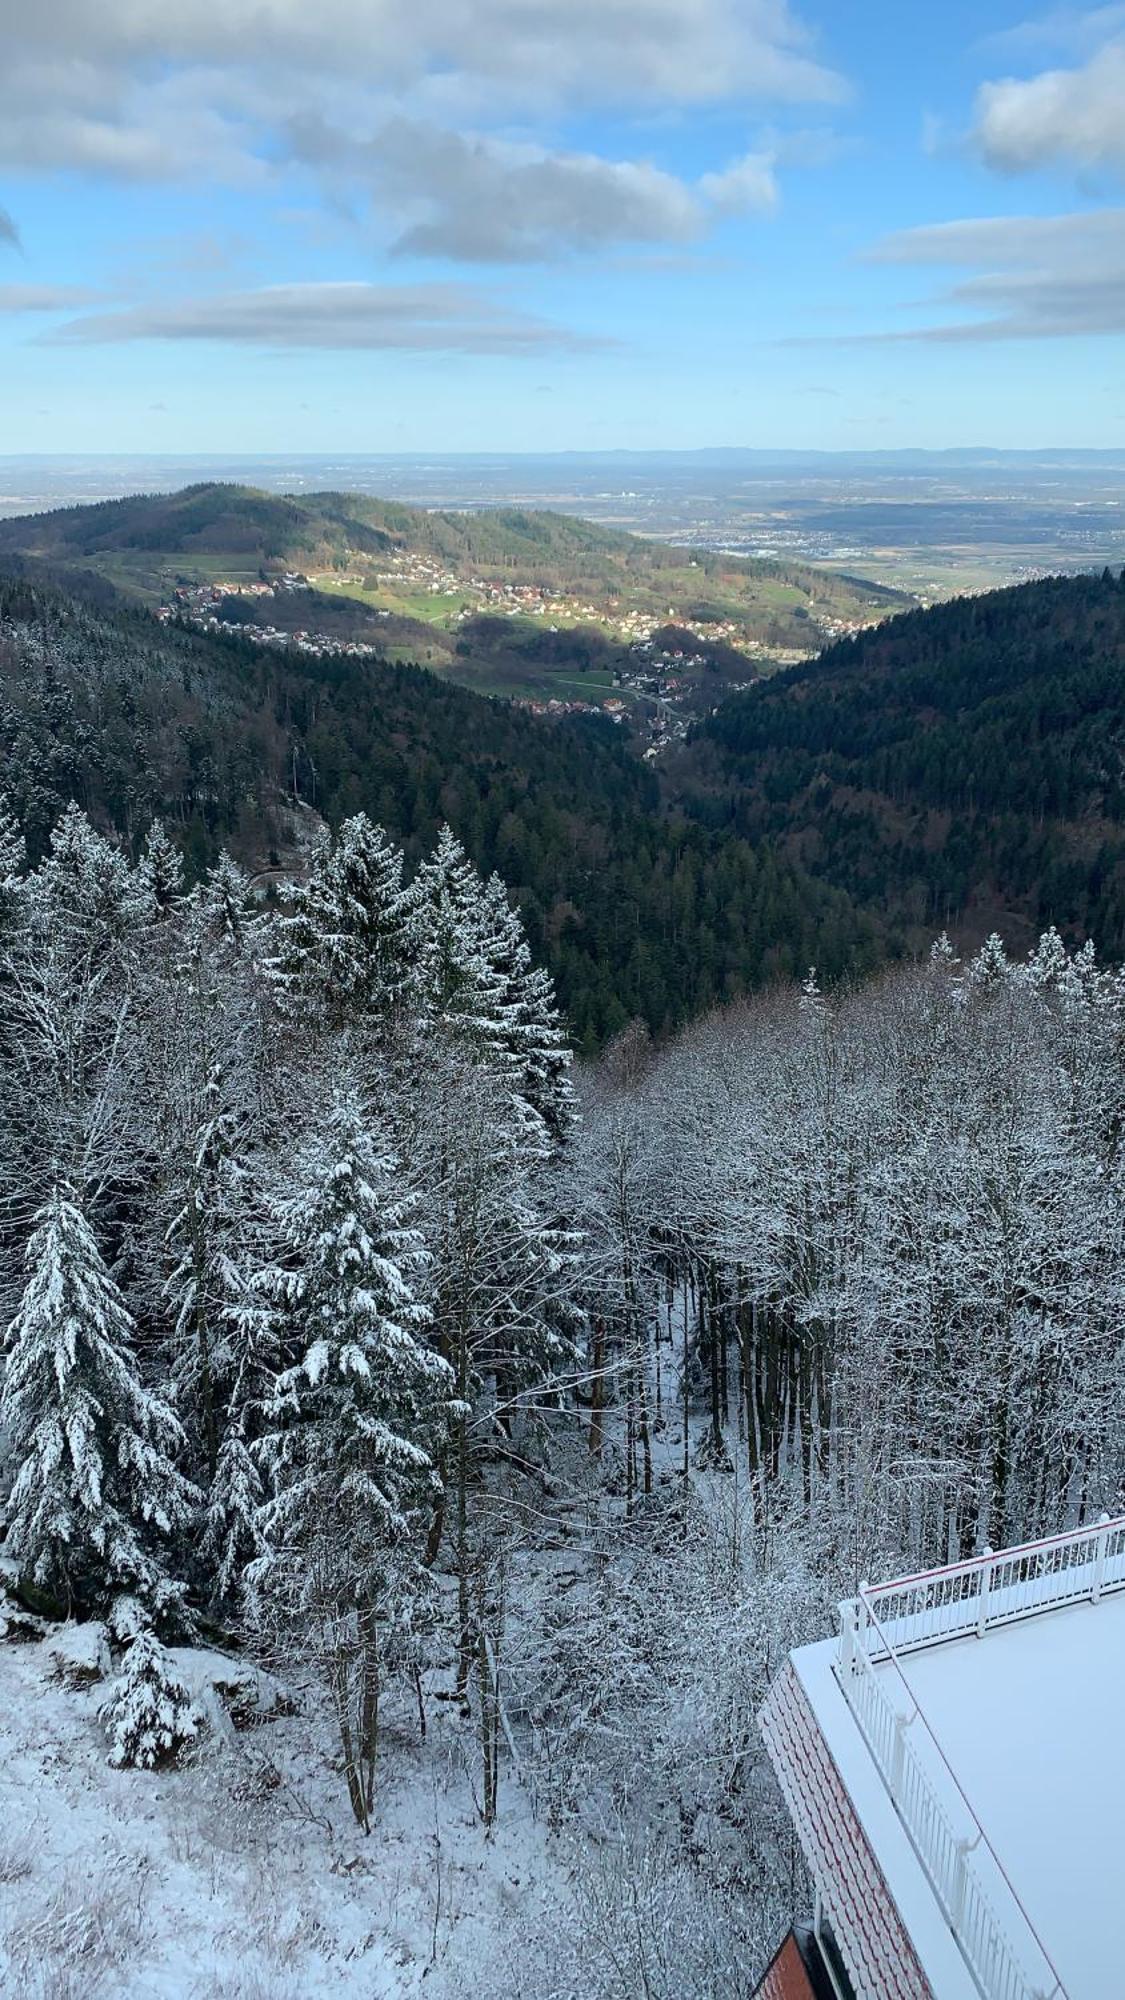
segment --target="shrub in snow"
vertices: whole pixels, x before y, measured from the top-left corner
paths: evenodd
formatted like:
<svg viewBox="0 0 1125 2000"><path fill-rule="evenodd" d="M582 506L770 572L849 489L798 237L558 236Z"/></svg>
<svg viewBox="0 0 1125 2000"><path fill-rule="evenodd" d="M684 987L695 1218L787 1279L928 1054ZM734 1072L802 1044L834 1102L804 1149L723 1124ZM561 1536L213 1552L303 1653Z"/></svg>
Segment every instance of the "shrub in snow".
<svg viewBox="0 0 1125 2000"><path fill-rule="evenodd" d="M109 1762L117 1767L132 1766L150 1769L172 1760L181 1748L198 1734L199 1717L188 1688L179 1677L166 1650L150 1632L142 1631L133 1639L124 1658L122 1668L99 1712L111 1741Z"/></svg>

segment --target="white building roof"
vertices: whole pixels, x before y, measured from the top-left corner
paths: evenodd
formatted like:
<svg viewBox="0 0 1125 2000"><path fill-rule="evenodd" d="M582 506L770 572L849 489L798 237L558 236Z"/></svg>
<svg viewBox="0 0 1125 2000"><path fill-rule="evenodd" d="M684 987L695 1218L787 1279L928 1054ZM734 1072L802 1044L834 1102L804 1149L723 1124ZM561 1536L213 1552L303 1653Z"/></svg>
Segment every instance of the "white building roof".
<svg viewBox="0 0 1125 2000"><path fill-rule="evenodd" d="M868 1590L842 1609L842 1639L796 1650L791 1665L935 2000L1107 2000L1125 1993L1125 1952L1115 1919L1122 1875L1120 1822L1125 1798L1125 1519ZM793 1771L781 1778L792 1804Z"/></svg>
<svg viewBox="0 0 1125 2000"><path fill-rule="evenodd" d="M1008 1878L1038 1932L1070 2000L1105 2000L1125 1993L1125 1943L1117 1920L1123 1881L1122 1815L1125 1810L1125 1593L1089 1603L1037 1614L1024 1621L908 1654L899 1663L911 1697L925 1716ZM898 1688L895 1701L904 1706L905 1689ZM938 1766L932 1774L935 1785L945 1775Z"/></svg>

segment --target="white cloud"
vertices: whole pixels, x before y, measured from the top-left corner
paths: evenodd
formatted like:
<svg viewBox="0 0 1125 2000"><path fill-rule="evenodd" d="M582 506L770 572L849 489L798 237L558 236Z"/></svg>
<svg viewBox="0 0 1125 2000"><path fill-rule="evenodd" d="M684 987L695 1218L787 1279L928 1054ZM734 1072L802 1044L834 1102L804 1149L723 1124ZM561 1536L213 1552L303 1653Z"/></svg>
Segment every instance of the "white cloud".
<svg viewBox="0 0 1125 2000"><path fill-rule="evenodd" d="M1068 162L1085 169L1125 166L1125 38L1105 43L1080 67L1047 70L1029 79L1010 78L983 84L976 98L973 135L989 164L1004 171L1018 172L1057 162Z"/></svg>
<svg viewBox="0 0 1125 2000"><path fill-rule="evenodd" d="M99 295L82 287L60 286L29 283L0 285L0 314L45 313L68 311L93 302Z"/></svg>
<svg viewBox="0 0 1125 2000"><path fill-rule="evenodd" d="M340 282L293 284L143 305L80 317L42 337L53 344L99 344L143 341L210 342L274 349L401 350L509 355L575 350L601 344L506 307L466 286L451 284L401 286Z"/></svg>
<svg viewBox="0 0 1125 2000"><path fill-rule="evenodd" d="M718 214L770 210L778 198L770 155L750 154L693 185L645 161L618 161L448 130L399 118L388 123L369 139L355 142L318 120L299 120L289 134L294 157L344 186L368 188L376 220L388 227L393 252L474 262L524 262L627 245L686 244L696 241Z"/></svg>
<svg viewBox="0 0 1125 2000"><path fill-rule="evenodd" d="M774 156L768 152L751 152L734 161L724 171L705 174L699 184L701 194L720 214L768 213L777 206L778 196Z"/></svg>
<svg viewBox="0 0 1125 2000"><path fill-rule="evenodd" d="M934 302L958 315L944 323L882 337L947 342L1039 339L1125 333L1125 207L1047 217L1004 217L958 221L897 232L875 245L868 255L872 262L957 269L972 273L951 284Z"/></svg>
<svg viewBox="0 0 1125 2000"><path fill-rule="evenodd" d="M1079 57L1086 55L1125 29L1125 5L1122 0L1109 0L1109 4L1088 8L1062 6L985 36L980 46L989 50L1019 52L1051 48Z"/></svg>
<svg viewBox="0 0 1125 2000"><path fill-rule="evenodd" d="M36 168L62 167L136 180L205 173L212 179L264 174L279 130L300 114L318 111L352 134L373 131L396 115L458 126L485 126L596 107L663 109L741 100L832 103L846 93L841 77L823 63L787 0L444 0L226 0L181 0L172 8L145 0L0 0L0 161Z"/></svg>
<svg viewBox="0 0 1125 2000"><path fill-rule="evenodd" d="M0 0L0 166L144 183L184 179L278 190L287 166L308 169L327 212L370 221L383 248L469 262L519 262L615 248L689 245L723 214L769 211L776 203L775 168L786 142L767 135L731 165L690 182L645 158L608 158L558 144L566 119L602 114L667 113L712 105L833 104L848 94L843 77L823 61L792 0L386 0L182 0L171 8L143 0ZM791 143L824 151L825 134L796 134ZM529 143L539 125L550 129L550 143Z"/></svg>
<svg viewBox="0 0 1125 2000"><path fill-rule="evenodd" d="M286 73L295 83L321 73L344 79L353 87L397 93L435 79L506 94L525 109L531 101L704 102L744 94L785 101L832 101L843 92L840 77L818 61L811 39L786 0L471 0L320 0L315 7L302 0L185 0L170 9L148 0L46 0L30 9L24 0L0 0L0 34L8 61L33 59L94 64L104 70L141 77L184 66L265 77Z"/></svg>

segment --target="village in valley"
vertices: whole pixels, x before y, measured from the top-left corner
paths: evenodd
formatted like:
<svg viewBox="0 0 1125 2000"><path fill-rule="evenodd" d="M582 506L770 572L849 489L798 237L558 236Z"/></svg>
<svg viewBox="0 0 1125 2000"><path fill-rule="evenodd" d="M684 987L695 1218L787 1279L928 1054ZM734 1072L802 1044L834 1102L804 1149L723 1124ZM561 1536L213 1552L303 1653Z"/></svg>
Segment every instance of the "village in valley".
<svg viewBox="0 0 1125 2000"><path fill-rule="evenodd" d="M572 592L549 581L519 581L460 572L426 552L405 548L380 555L377 566L354 550L340 567L314 573L264 566L257 577L175 578L155 614L163 622L179 621L208 633L236 633L254 644L316 656L339 654L367 659L405 658L407 651L392 622L407 619L456 636L480 619L512 621L514 631L533 624L550 635L573 630L599 633L619 650L614 664L575 693L575 682L560 675L558 694L533 685L505 690L513 701L544 717L598 712L619 725L628 719L642 740L646 759L685 736L692 720L711 710L720 698L816 654L825 644L863 628L872 618L843 618L814 607L808 613L808 645L778 646L751 634L747 618L690 616L673 602L656 608L616 596ZM318 612L326 596L359 602L367 616L353 633L327 629Z"/></svg>

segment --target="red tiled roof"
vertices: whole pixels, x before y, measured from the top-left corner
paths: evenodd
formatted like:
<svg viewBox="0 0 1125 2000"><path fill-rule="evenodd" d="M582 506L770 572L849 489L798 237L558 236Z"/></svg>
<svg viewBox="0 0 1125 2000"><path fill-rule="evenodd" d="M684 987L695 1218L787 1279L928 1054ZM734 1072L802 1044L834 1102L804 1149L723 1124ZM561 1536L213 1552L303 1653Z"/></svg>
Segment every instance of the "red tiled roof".
<svg viewBox="0 0 1125 2000"><path fill-rule="evenodd" d="M754 1995L752 2000L818 2000L793 1933L789 1932L767 1970Z"/></svg>
<svg viewBox="0 0 1125 2000"><path fill-rule="evenodd" d="M848 1794L791 1662L787 1663L772 1685L759 1719L762 1734L820 1893L826 1914L857 1992L867 2000L934 2000L880 1868L868 1844Z"/></svg>

